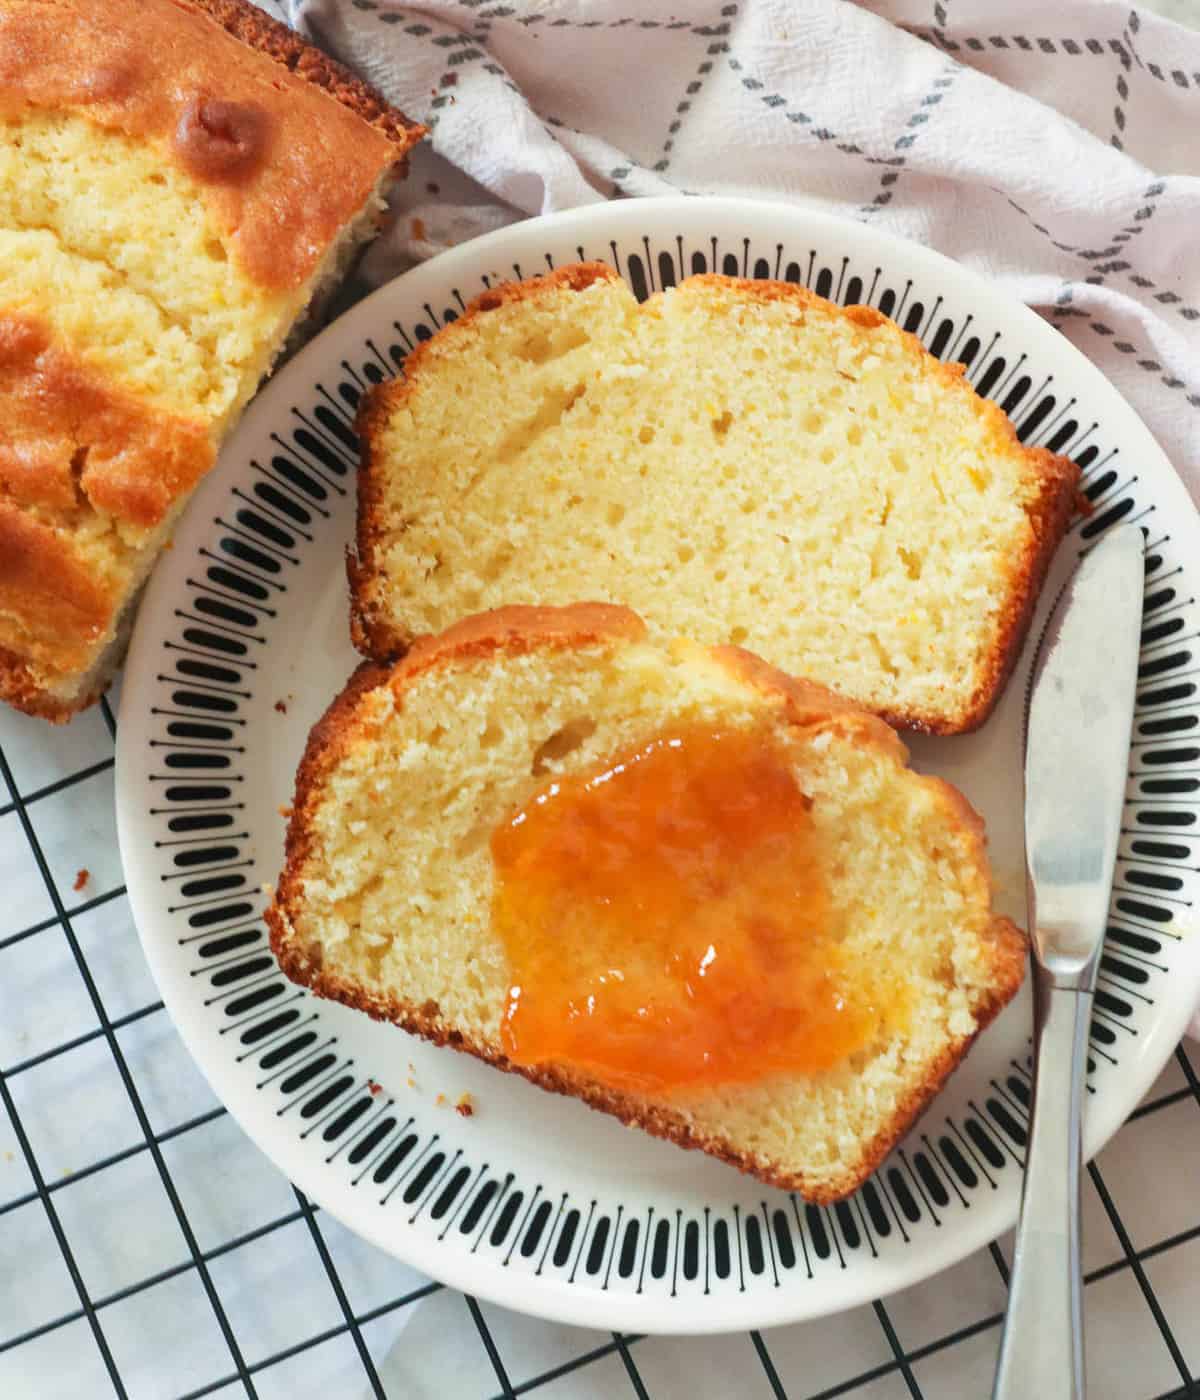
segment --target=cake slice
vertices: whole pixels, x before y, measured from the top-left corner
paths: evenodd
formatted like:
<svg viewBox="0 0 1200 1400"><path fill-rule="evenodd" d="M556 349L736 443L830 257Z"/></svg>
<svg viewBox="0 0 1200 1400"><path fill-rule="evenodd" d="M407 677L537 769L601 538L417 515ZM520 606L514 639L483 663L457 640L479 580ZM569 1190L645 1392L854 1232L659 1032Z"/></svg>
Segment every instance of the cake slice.
<svg viewBox="0 0 1200 1400"><path fill-rule="evenodd" d="M748 646L788 672L824 682L898 726L940 733L967 731L985 720L1016 658L1048 563L1070 517L1079 472L1067 459L1022 446L1004 413L975 394L957 366L939 363L912 337L870 307L839 308L803 289L782 283L698 275L640 305L610 267L588 263L489 291L407 359L403 378L370 391L360 410L361 463L357 550L351 569L355 638L365 654L383 660L468 613L506 604L560 605L588 597L630 605L659 633Z"/></svg>
<svg viewBox="0 0 1200 1400"><path fill-rule="evenodd" d="M134 598L190 492L214 462L218 447L306 309L340 278L356 248L377 229L385 194L421 131L350 74L241 0L0 0L0 616L0 697L29 712L60 720L97 697L120 659Z"/></svg>
<svg viewBox="0 0 1200 1400"><path fill-rule="evenodd" d="M656 644L631 610L583 603L562 609L510 607L462 621L389 667L366 662L314 729L298 774L283 871L267 916L274 952L292 980L428 1039L454 1047L818 1202L841 1199L859 1185L924 1108L980 1032L1019 988L1025 963L1025 936L993 911L982 823L955 788L907 769L905 748L888 726L816 685L790 679L742 649Z"/></svg>

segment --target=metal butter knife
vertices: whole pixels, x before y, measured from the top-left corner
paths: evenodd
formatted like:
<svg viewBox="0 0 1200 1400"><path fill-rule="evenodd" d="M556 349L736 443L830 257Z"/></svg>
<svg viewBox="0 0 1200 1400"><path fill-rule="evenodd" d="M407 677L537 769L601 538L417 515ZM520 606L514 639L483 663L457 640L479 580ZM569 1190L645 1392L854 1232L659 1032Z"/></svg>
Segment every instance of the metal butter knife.
<svg viewBox="0 0 1200 1400"><path fill-rule="evenodd" d="M1051 612L1033 670L1026 724L1025 827L1029 926L1033 945L1033 1092L1020 1217L993 1400L1083 1400L1085 1387L1079 1221L1082 1104L1088 1031L1122 819L1137 672L1144 583L1143 536L1138 526L1121 526L1109 532L1080 565Z"/></svg>

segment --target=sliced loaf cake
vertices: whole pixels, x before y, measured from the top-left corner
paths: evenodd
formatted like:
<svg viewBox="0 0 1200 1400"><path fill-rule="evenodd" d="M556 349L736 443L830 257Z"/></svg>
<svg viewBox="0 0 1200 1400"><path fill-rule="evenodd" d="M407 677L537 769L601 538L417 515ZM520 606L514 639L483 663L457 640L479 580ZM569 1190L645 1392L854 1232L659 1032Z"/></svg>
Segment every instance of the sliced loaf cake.
<svg viewBox="0 0 1200 1400"><path fill-rule="evenodd" d="M436 1042L455 1046L686 1147L698 1148L815 1201L837 1200L856 1188L903 1133L1023 979L1025 937L994 911L982 824L961 795L942 781L913 774L894 731L816 685L791 680L741 649L655 644L629 609L593 604L558 609L510 608L463 621L389 667L366 663L313 731L297 779L284 868L268 916L275 954L294 981Z"/></svg>
<svg viewBox="0 0 1200 1400"><path fill-rule="evenodd" d="M386 193L421 131L358 79L243 0L0 0L0 700L58 721L98 698L121 659L137 594L193 489L212 465L222 442L303 315L333 286L381 220Z"/></svg>
<svg viewBox="0 0 1200 1400"><path fill-rule="evenodd" d="M744 644L784 670L825 683L901 727L946 733L970 730L986 719L1020 648L1038 589L1072 509L1078 472L1073 462L1021 444L1004 414L894 323L868 307L839 308L792 284L699 275L639 306L623 281L604 264L584 264L489 292L409 357L402 378L371 391L360 412L362 455L357 544L351 572L356 639L366 654L382 660L474 611L509 604L561 605L589 597L633 606L659 636L685 635L707 644Z"/></svg>

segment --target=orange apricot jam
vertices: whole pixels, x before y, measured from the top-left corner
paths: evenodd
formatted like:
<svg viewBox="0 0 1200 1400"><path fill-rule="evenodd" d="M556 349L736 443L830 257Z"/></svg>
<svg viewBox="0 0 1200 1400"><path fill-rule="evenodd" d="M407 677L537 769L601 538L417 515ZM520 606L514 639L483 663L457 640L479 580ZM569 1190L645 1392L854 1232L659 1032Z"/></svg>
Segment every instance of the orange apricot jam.
<svg viewBox="0 0 1200 1400"><path fill-rule="evenodd" d="M878 987L855 979L842 958L809 799L799 788L777 740L763 732L682 726L583 774L552 779L496 830L491 841L496 883L491 917L509 958L510 984L502 1021L503 1051L516 1064L554 1063L580 1069L615 1089L658 1092L749 1082L777 1072L822 1072L873 1039L889 1011Z"/></svg>

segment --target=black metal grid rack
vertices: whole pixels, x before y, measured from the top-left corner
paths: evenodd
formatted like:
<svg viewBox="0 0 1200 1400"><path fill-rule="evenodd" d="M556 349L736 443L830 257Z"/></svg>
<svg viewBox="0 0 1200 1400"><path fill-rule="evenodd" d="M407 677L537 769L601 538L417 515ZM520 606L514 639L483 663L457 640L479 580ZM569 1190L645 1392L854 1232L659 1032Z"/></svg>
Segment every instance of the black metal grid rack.
<svg viewBox="0 0 1200 1400"><path fill-rule="evenodd" d="M112 823L113 708L108 701L61 732L5 712L0 721L0 886L6 893L0 925L0 1395L24 1397L316 1395L547 1397L744 1395L770 1397L957 1397L986 1393L1004 1299L1009 1248L1004 1240L925 1284L835 1319L718 1339L641 1338L538 1323L441 1288L361 1242L312 1204L257 1153L211 1096L183 1050L141 960L121 878ZM1092 1393L1127 1400L1200 1395L1200 1194L1200 1074L1195 1049L1184 1044L1138 1112L1088 1172L1085 1205Z"/></svg>

